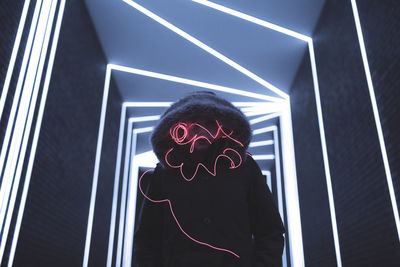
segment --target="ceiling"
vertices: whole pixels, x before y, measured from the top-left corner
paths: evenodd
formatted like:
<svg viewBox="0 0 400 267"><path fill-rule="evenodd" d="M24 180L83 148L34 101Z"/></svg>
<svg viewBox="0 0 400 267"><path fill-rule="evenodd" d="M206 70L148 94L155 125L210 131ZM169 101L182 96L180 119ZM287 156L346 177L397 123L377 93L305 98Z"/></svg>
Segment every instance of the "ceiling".
<svg viewBox="0 0 400 267"><path fill-rule="evenodd" d="M244 102L267 101L265 97L280 98L290 91L290 87L295 76L307 46L306 42L271 29L253 23L190 0L112 0L86 0L87 6L108 63L131 68L112 72L112 77L116 84L123 101L144 102L172 102L192 91L205 90L197 85L193 85L193 81L207 83L203 86L214 86L218 95L232 102ZM325 1L321 0L220 0L213 2L218 4L305 35L311 36ZM152 116L162 114L166 107L136 107L128 109L128 117ZM150 132L138 135L136 153L140 154L150 150L149 138ZM252 155L273 154L274 150L272 145L249 148ZM277 118L252 123L252 129L277 124ZM253 137L252 142L256 142L275 139L270 131ZM155 120L133 123L134 129L154 126ZM261 160L257 162L263 170L271 170L272 160ZM264 114L258 114L258 118L272 112L263 109ZM177 83L177 77L187 79ZM233 93L231 89L236 89L241 95ZM257 117L247 114L251 120ZM246 95L250 92L258 95ZM158 74L169 75L162 77Z"/></svg>
<svg viewBox="0 0 400 267"><path fill-rule="evenodd" d="M86 0L86 4L108 62L134 68L242 90L276 97L280 96L272 91L262 84L196 45L142 12L122 0ZM307 47L304 41L258 25L190 0L126 0L130 3L137 4L165 20L196 39L283 92L288 92L295 76L304 52ZM213 2L306 35L311 36L325 0L219 0ZM195 86L168 81L125 72L113 71L113 77L124 101L174 101L188 92L198 90ZM231 101L261 101L250 97L245 97L229 93L221 93L220 95Z"/></svg>

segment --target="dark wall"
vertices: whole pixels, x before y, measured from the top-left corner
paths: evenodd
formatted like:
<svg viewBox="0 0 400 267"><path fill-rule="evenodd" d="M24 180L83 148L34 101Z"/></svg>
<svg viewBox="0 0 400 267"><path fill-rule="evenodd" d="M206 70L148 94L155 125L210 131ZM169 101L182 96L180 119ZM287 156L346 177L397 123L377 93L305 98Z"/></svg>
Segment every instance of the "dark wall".
<svg viewBox="0 0 400 267"><path fill-rule="evenodd" d="M106 61L85 7L83 1L69 0L66 4L62 26L38 144L21 230L13 266L82 266L94 166L106 67ZM112 90L109 94L106 123L106 128L102 153L101 170L97 195L97 203L104 208L96 208L92 255L100 256L99 262L94 256L90 266L100 266L105 265L106 251L112 194L112 190L117 143L120 111L120 97L116 90ZM2 77L9 59L9 54L14 41L16 29L21 13L23 0L6 3L6 9L0 8L1 30L1 71ZM3 21L7 23L7 30L3 30Z"/></svg>
<svg viewBox="0 0 400 267"><path fill-rule="evenodd" d="M378 138L362 60L350 1L336 1L328 0L325 6L313 36L329 160L343 266L397 266L400 261L399 243ZM325 177L323 166L316 113L315 100L309 62L309 55L306 54L291 91L292 110L302 223L305 259L306 266L336 266ZM400 40L398 31L400 4L396 1L378 1L364 0L358 2L361 21L384 133L396 191L399 198L399 173L398 154L400 142L398 123L397 104L400 99L399 89L399 50L397 45Z"/></svg>

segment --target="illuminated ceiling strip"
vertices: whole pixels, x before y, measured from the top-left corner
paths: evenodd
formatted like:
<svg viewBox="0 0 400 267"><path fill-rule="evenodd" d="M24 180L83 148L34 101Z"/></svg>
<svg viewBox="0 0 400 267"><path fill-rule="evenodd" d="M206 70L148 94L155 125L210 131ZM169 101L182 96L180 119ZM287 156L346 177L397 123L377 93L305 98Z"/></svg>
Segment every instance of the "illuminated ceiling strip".
<svg viewBox="0 0 400 267"><path fill-rule="evenodd" d="M97 145L93 178L89 211L87 229L85 244L83 263L82 267L86 267L88 266L91 238L93 223L95 203L96 197L98 180L100 164L101 153L103 137L104 133L105 121L107 102L109 91L109 86L111 74L111 68L108 64L106 72L102 103L99 129L98 136Z"/></svg>
<svg viewBox="0 0 400 267"><path fill-rule="evenodd" d="M134 133L136 134L145 133L152 132L154 129L154 127L146 127L144 128L140 128L134 129Z"/></svg>
<svg viewBox="0 0 400 267"><path fill-rule="evenodd" d="M368 60L362 31L356 2L355 0L351 0L354 18L358 37L364 68L369 91L373 111L380 147L386 176L388 188L396 226L397 230L398 238L400 241L400 221L398 208L393 183L391 172L386 149L384 137L377 104L371 75Z"/></svg>
<svg viewBox="0 0 400 267"><path fill-rule="evenodd" d="M113 69L119 71L145 76L158 79L170 81L183 84L187 84L193 86L205 88L212 90L229 93L235 94L239 95L258 99L268 101L282 102L282 99L261 94L253 93L246 91L218 85L198 81L179 77L165 74L158 73L150 71L124 66L112 64L107 64Z"/></svg>
<svg viewBox="0 0 400 267"><path fill-rule="evenodd" d="M9 87L12 75L14 69L15 63L19 48L23 31L25 24L26 19L29 5L30 5L30 0L26 0L24 3L20 20L16 36L11 55L10 60L10 62L7 71L1 96L0 101L0 122L1 120L4 108L5 102L9 89Z"/></svg>
<svg viewBox="0 0 400 267"><path fill-rule="evenodd" d="M123 102L123 106L124 105L127 107L168 107L174 102Z"/></svg>
<svg viewBox="0 0 400 267"><path fill-rule="evenodd" d="M257 18L246 14L226 7L206 0L192 0L192 1L209 7L245 20L256 24L265 27L279 32L292 37L308 42L311 38L307 36L272 23Z"/></svg>
<svg viewBox="0 0 400 267"><path fill-rule="evenodd" d="M253 159L256 160L274 160L275 158L276 157L272 154L262 154L258 155L252 155Z"/></svg>
<svg viewBox="0 0 400 267"><path fill-rule="evenodd" d="M7 191L6 190L7 184L10 183L9 178L3 175L3 169L9 145L10 140L14 125L14 121L16 113L18 109L19 101L22 88L22 85L24 81L27 65L29 61L29 57L35 35L36 26L38 22L38 18L40 13L41 1L39 0L36 4L27 41L24 53L23 60L21 65L16 88L14 93L13 102L8 120L6 132L3 141L0 157L0 177L5 177L5 179L1 179L0 200L0 205L2 205L3 200Z"/></svg>
<svg viewBox="0 0 400 267"><path fill-rule="evenodd" d="M337 226L333 194L330 173L329 164L326 145L322 114L319 91L318 79L315 60L315 56L313 46L313 42L312 38L270 23L231 9L203 0L191 0L203 4L221 11L265 27L286 34L304 41L308 43L311 64L313 79L317 110L317 115L319 123L320 134L323 157L324 162L325 174L327 182L329 203L330 207L333 236L335 246L336 259L338 267L342 267L341 256Z"/></svg>
<svg viewBox="0 0 400 267"><path fill-rule="evenodd" d="M259 134L268 132L273 131L278 128L276 127L278 126L272 125L274 126L270 126L266 127L253 130L252 134L254 135L258 135Z"/></svg>
<svg viewBox="0 0 400 267"><path fill-rule="evenodd" d="M31 129L34 112L36 105L37 97L45 59L55 11L56 3L54 6L50 1L46 1L42 6L38 22L37 30L35 36L23 90L12 139L8 157L6 163L4 175L6 182L1 185L3 190L0 220L0 225L3 226L0 248L0 262L2 261L10 226L12 216L14 209L21 176L22 168L26 154L26 150L28 143L29 134Z"/></svg>
<svg viewBox="0 0 400 267"><path fill-rule="evenodd" d="M47 96L51 75L54 62L55 53L56 53L59 36L63 15L65 4L65 0L61 0L56 23L48 64L47 70L44 82L43 91L39 108L38 113L32 144L24 185L21 198L20 206L18 212L17 218L9 255L8 267L12 267L19 235L26 202L26 200L29 188L33 165L38 141L41 127L41 124L46 103Z"/></svg>
<svg viewBox="0 0 400 267"><path fill-rule="evenodd" d="M161 116L162 115L156 115L154 116L146 116L130 118L129 121L133 123L136 122L141 122L152 121L159 120Z"/></svg>
<svg viewBox="0 0 400 267"><path fill-rule="evenodd" d="M126 3L142 13L156 21L187 40L195 45L211 54L240 72L262 85L283 98L287 100L289 97L286 93L276 87L237 63L223 55L214 49L175 26L170 23L142 6L131 0L122 0Z"/></svg>
<svg viewBox="0 0 400 267"><path fill-rule="evenodd" d="M274 113L270 114L256 118L249 121L250 125L251 125L261 122L275 118L280 116L280 113Z"/></svg>
<svg viewBox="0 0 400 267"><path fill-rule="evenodd" d="M243 114L248 117L259 116L259 115L270 114L275 112L277 111L269 111L262 110L258 111L246 112Z"/></svg>
<svg viewBox="0 0 400 267"><path fill-rule="evenodd" d="M272 145L274 144L274 140L264 140L266 141L250 142L249 147L254 147L265 146Z"/></svg>

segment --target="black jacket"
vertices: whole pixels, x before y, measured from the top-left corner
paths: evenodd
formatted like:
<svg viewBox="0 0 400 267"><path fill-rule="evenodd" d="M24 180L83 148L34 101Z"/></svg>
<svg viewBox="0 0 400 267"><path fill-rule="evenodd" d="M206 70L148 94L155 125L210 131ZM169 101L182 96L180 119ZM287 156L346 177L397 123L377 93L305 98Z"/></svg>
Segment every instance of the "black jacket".
<svg viewBox="0 0 400 267"><path fill-rule="evenodd" d="M230 103L207 93L199 93L180 100L167 110L152 135L153 148L160 161L155 170L145 174L139 182L146 181L149 186L141 189L146 196L139 213L140 219L134 239L134 261L138 267L168 267L233 266L254 267L281 266L284 230L280 216L273 201L269 190L257 164L246 152L250 139L250 128L244 115ZM190 144L182 145L172 141L170 129L179 122L197 120L199 116L215 119L225 130L225 138L215 138L209 148L209 153L204 164L211 172L201 166L192 180L183 179L181 169L169 167L171 161L175 167L179 163L185 163L182 171L186 178L192 177L193 171L199 162L190 158L191 154L186 152ZM227 146L237 151L228 157L219 157ZM172 150L169 156L170 162L166 162L165 153Z"/></svg>

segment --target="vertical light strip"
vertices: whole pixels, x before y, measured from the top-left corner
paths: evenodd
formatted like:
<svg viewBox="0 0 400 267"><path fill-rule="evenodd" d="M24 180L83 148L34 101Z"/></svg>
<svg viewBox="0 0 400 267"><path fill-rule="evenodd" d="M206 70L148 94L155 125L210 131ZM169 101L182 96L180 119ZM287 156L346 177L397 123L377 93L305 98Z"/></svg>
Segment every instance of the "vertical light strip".
<svg viewBox="0 0 400 267"><path fill-rule="evenodd" d="M12 162L12 174L14 182L11 193L10 200L5 223L3 230L0 248L0 263L4 255L4 251L9 231L11 220L19 187L23 165L26 154L26 150L31 130L32 123L37 101L42 75L44 65L47 54L50 36L52 31L53 21L55 14L57 3L57 1L50 0L49 3L50 4L49 9L42 9L45 24L40 24L38 25L44 28L44 36L39 35L39 40L41 44L40 49L37 50L40 56L36 65L37 69L33 80L28 89L31 93L27 95L30 99L30 104L27 104L27 108L26 113L22 114L26 117L22 120L26 121L26 125L25 129L20 129L22 140L18 140L18 144L22 142L19 153L18 159L16 162Z"/></svg>
<svg viewBox="0 0 400 267"><path fill-rule="evenodd" d="M274 143L275 163L275 170L277 182L277 186L278 204L278 208L282 218L283 219L285 218L283 208L282 186L281 173L280 156L278 135L277 128L276 128L272 131L273 133Z"/></svg>
<svg viewBox="0 0 400 267"><path fill-rule="evenodd" d="M29 107L34 88L35 81L37 76L40 63L40 59L44 41L46 28L48 21L51 5L51 0L45 0L40 11L36 33L34 38L33 45L23 89L14 129L13 135L11 139L11 143L3 175L3 178L5 178L6 182L2 184L2 198L0 220L0 225L3 225L11 192L13 186L17 162L21 148L24 131L27 121ZM0 261L3 253L0 250ZM3 235L5 232L3 227L3 229Z"/></svg>
<svg viewBox="0 0 400 267"><path fill-rule="evenodd" d="M8 267L12 267L19 235L28 191L32 172L33 164L36 152L37 145L45 106L54 60L58 42L65 4L65 0L61 0L57 18L49 59L45 79L39 110L37 119L35 129L30 155L22 194L20 206L18 212L14 233L11 246L9 259L8 263Z"/></svg>
<svg viewBox="0 0 400 267"><path fill-rule="evenodd" d="M129 177L127 201L127 208L125 222L124 240L123 257L123 267L127 266L131 266L133 246L134 226L136 210L137 187L138 185L137 180L138 168L137 164L134 163L134 159L136 154L137 136L137 132L133 130L132 140L132 144L130 152L130 165L132 167L129 173Z"/></svg>
<svg viewBox="0 0 400 267"><path fill-rule="evenodd" d="M309 50L311 66L313 79L315 98L316 103L317 115L319 125L321 145L323 157L325 174L327 186L328 195L330 211L332 227L335 249L337 265L338 267L342 267L341 255L336 216L332 185L331 178L329 162L327 151L326 139L325 135L320 96L318 78L314 51L312 39L309 43Z"/></svg>
<svg viewBox="0 0 400 267"><path fill-rule="evenodd" d="M117 208L118 195L119 187L120 173L121 167L122 149L124 137L124 131L126 116L126 106L124 103L121 108L120 125L119 131L118 146L116 164L114 182L112 209L110 224L109 241L108 246L107 263L107 267L112 267L113 250L115 233L115 228Z"/></svg>
<svg viewBox="0 0 400 267"><path fill-rule="evenodd" d="M127 143L125 149L125 156L124 165L123 180L121 192L121 198L119 218L118 237L117 245L116 262L115 267L121 267L122 258L124 234L125 221L126 211L127 192L128 182L128 178L130 167L130 160L132 145L132 121L129 120L128 124L127 133Z"/></svg>
<svg viewBox="0 0 400 267"><path fill-rule="evenodd" d="M9 188L9 184L12 182L11 179L3 174L3 169L9 145L10 140L14 125L14 119L18 108L21 91L25 76L25 73L29 59L33 42L35 36L36 26L38 22L38 18L40 13L42 1L38 0L36 4L29 33L21 66L17 84L9 117L6 131L5 136L2 147L0 157L0 177L2 177L1 181L0 198L0 207L2 207L5 196L7 192L6 188ZM0 208L0 213L6 212L3 208ZM3 216L0 214L0 218ZM2 227L1 223L0 227Z"/></svg>
<svg viewBox="0 0 400 267"><path fill-rule="evenodd" d="M100 165L101 154L103 139L105 123L107 104L111 74L111 67L107 66L103 96L99 128L97 145L95 163L94 171L93 176L92 189L90 203L88 219L87 230L83 262L83 267L87 267L88 266L91 238L93 224L95 203L97 190L98 178L99 171Z"/></svg>
<svg viewBox="0 0 400 267"><path fill-rule="evenodd" d="M294 148L290 104L289 100L285 108L282 112L280 124L281 128L282 155L283 157L283 167L285 183L285 194L286 198L288 230L290 241L291 266L298 267L304 267L304 261L303 244L302 235L301 220L298 194L296 168Z"/></svg>
<svg viewBox="0 0 400 267"><path fill-rule="evenodd" d="M12 75L14 69L15 63L19 48L23 31L25 24L29 6L30 4L30 0L25 0L17 32L10 59L10 62L7 71L0 100L0 122L2 117L2 116L6 98L9 90L9 87Z"/></svg>
<svg viewBox="0 0 400 267"><path fill-rule="evenodd" d="M380 146L387 182L395 222L397 230L398 238L400 241L400 225L399 212L397 204L396 197L394 190L393 181L390 168L384 139L383 132L378 109L371 75L367 56L366 51L364 40L359 17L357 5L355 0L351 0L354 18L358 37L364 68L368 86L372 107Z"/></svg>
<svg viewBox="0 0 400 267"><path fill-rule="evenodd" d="M269 188L272 194L273 194L272 183L271 172L266 170L262 170L262 174L266 176L267 177L266 181Z"/></svg>
<svg viewBox="0 0 400 267"><path fill-rule="evenodd" d="M131 0L123 0L124 2L167 28L176 33L190 42L214 56L232 67L268 89L280 96L284 99L288 99L289 97L287 94L270 83L255 74L212 48L194 37L185 32L179 28L140 5L135 2Z"/></svg>

